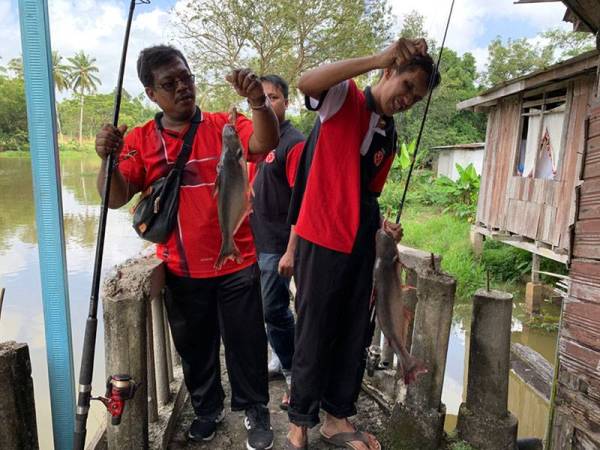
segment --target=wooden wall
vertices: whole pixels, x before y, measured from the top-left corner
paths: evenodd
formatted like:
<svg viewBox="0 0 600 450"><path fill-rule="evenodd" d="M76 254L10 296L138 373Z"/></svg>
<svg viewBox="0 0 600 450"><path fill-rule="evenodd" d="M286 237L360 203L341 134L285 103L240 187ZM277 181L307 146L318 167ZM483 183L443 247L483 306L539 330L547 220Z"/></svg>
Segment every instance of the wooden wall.
<svg viewBox="0 0 600 450"><path fill-rule="evenodd" d="M600 450L600 99L596 99L589 110L589 120L586 124L587 132L583 163L580 172L584 181L577 195L577 214L575 228L572 264L570 270L571 285L568 298L563 302L562 324L559 336L559 374L555 402L555 412L552 431L552 449Z"/></svg>
<svg viewBox="0 0 600 450"><path fill-rule="evenodd" d="M514 233L551 246L561 253L566 253L569 245L569 226L573 223L575 203L574 190L578 178L577 168L581 161L584 139L584 123L592 91L594 78L590 76L583 76L572 81L569 85L567 95L567 122L563 153L558 167L559 175L557 180L526 178L514 175L516 154L520 138L521 94L501 99L489 113L486 140L486 151L484 159L477 215L477 222L488 229Z"/></svg>

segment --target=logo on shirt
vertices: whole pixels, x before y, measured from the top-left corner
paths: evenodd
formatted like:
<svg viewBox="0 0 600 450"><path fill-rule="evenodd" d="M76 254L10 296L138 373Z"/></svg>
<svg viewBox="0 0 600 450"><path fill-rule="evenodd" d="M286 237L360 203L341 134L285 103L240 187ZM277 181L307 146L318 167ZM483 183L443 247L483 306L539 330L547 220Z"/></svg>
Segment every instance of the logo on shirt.
<svg viewBox="0 0 600 450"><path fill-rule="evenodd" d="M384 154L383 150L378 150L374 155L374 165L377 167L379 167L382 162L384 158Z"/></svg>
<svg viewBox="0 0 600 450"><path fill-rule="evenodd" d="M272 150L267 156L265 160L266 163L272 163L275 159L275 150Z"/></svg>

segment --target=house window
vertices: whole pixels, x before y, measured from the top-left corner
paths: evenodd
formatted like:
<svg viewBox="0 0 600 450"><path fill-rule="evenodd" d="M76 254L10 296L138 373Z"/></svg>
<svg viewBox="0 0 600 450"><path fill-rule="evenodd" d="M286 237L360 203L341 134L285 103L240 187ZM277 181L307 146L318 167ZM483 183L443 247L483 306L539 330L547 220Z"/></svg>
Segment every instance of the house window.
<svg viewBox="0 0 600 450"><path fill-rule="evenodd" d="M564 125L566 106L566 89L559 89L523 99L522 110L522 129L516 168L516 175L544 179L555 179L562 154L562 138L564 130Z"/></svg>

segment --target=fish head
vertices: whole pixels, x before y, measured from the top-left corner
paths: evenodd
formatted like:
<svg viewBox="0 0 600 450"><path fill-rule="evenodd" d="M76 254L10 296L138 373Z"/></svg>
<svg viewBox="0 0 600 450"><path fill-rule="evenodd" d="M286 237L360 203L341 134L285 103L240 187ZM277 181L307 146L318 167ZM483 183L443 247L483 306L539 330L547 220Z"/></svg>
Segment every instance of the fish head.
<svg viewBox="0 0 600 450"><path fill-rule="evenodd" d="M384 261L391 263L398 259L399 257L397 245L394 239L387 233L381 228L376 232L376 253L377 257Z"/></svg>
<svg viewBox="0 0 600 450"><path fill-rule="evenodd" d="M240 139L234 126L227 124L223 128L222 135L223 147L222 156L225 158L230 158L239 159L243 158L243 150Z"/></svg>

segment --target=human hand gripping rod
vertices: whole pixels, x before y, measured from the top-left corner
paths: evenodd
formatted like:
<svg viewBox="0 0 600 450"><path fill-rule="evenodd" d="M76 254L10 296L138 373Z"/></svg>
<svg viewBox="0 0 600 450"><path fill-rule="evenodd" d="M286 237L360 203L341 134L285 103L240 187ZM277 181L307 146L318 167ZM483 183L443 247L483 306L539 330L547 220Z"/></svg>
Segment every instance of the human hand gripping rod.
<svg viewBox="0 0 600 450"><path fill-rule="evenodd" d="M91 399L91 388L96 341L98 298L101 275L104 242L112 173L114 165L114 156L112 152L108 157L106 168L98 231L88 318L86 322L81 363L73 445L73 450L84 450L86 434L86 425ZM133 396L135 385L128 375L116 375L109 377L107 384L107 399L98 398L106 405L113 418L113 424L119 424L125 401ZM149 4L151 0L131 0L123 45L115 99L115 104L113 116L113 126L118 126L123 81L129 37L133 15L136 4Z"/></svg>

